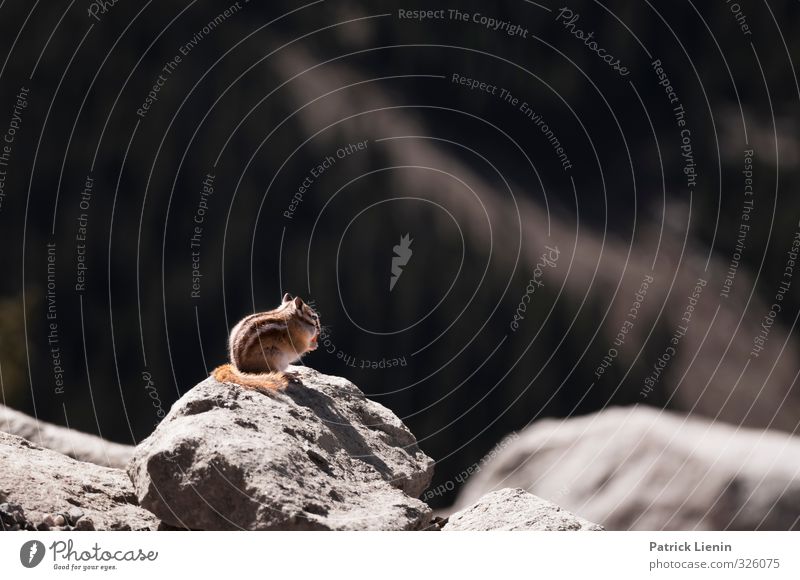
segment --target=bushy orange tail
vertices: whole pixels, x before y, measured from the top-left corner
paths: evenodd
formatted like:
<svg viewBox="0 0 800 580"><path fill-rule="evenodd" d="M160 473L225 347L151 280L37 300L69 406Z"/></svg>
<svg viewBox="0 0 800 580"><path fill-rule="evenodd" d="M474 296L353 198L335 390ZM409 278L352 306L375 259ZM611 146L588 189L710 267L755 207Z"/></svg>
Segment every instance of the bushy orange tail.
<svg viewBox="0 0 800 580"><path fill-rule="evenodd" d="M217 381L236 384L244 387L263 391L278 390L285 388L289 383L289 379L284 372L250 373L244 373L239 371L230 364L223 364L212 371L212 375Z"/></svg>

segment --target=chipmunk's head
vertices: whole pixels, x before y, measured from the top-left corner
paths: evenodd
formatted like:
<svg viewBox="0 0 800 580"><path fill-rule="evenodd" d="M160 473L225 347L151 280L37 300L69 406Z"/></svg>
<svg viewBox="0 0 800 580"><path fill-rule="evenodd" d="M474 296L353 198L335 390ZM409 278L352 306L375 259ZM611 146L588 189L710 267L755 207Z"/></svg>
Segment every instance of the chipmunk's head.
<svg viewBox="0 0 800 580"><path fill-rule="evenodd" d="M281 308L285 309L289 331L296 350L300 353L316 350L317 346L317 342L320 332L320 323L318 314L307 304L299 297L292 298L290 294L286 293L283 298Z"/></svg>

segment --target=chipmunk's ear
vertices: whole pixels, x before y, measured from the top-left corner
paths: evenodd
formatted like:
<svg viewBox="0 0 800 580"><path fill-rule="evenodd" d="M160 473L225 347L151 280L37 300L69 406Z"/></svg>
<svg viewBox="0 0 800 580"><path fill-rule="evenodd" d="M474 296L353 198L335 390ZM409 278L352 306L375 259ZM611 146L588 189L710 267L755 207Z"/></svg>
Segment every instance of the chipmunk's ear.
<svg viewBox="0 0 800 580"><path fill-rule="evenodd" d="M282 304L283 303L289 302L292 299L289 293L285 293L282 300Z"/></svg>
<svg viewBox="0 0 800 580"><path fill-rule="evenodd" d="M301 308L303 306L303 302L301 298L299 296L294 299L294 303L297 308Z"/></svg>

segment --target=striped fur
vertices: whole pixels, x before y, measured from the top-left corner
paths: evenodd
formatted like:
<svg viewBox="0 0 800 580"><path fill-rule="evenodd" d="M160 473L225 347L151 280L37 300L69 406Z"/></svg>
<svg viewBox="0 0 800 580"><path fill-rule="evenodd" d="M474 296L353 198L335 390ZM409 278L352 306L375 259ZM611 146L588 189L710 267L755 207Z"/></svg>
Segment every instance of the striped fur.
<svg viewBox="0 0 800 580"><path fill-rule="evenodd" d="M222 382L231 382L249 387L281 388L288 384L288 380L283 372L289 364L300 358L303 354L316 348L316 340L320 330L319 319L316 313L298 297L293 299L286 293L280 306L273 310L246 316L235 325L229 337L229 352L231 364L219 367L212 372L213 376Z"/></svg>

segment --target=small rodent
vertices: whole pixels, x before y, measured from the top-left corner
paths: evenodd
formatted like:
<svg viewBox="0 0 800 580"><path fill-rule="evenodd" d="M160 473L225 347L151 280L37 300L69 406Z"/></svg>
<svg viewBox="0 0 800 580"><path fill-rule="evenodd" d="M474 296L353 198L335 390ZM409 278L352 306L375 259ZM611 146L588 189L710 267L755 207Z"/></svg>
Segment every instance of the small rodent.
<svg viewBox="0 0 800 580"><path fill-rule="evenodd" d="M274 390L286 387L290 381L291 375L285 372L288 365L297 360L305 353L316 349L320 330L319 315L299 297L293 298L287 293L283 298L281 305L273 310L250 315L238 322L231 331L229 339L229 349L230 363L219 366L211 374L217 381L237 384L245 387L264 390Z"/></svg>

